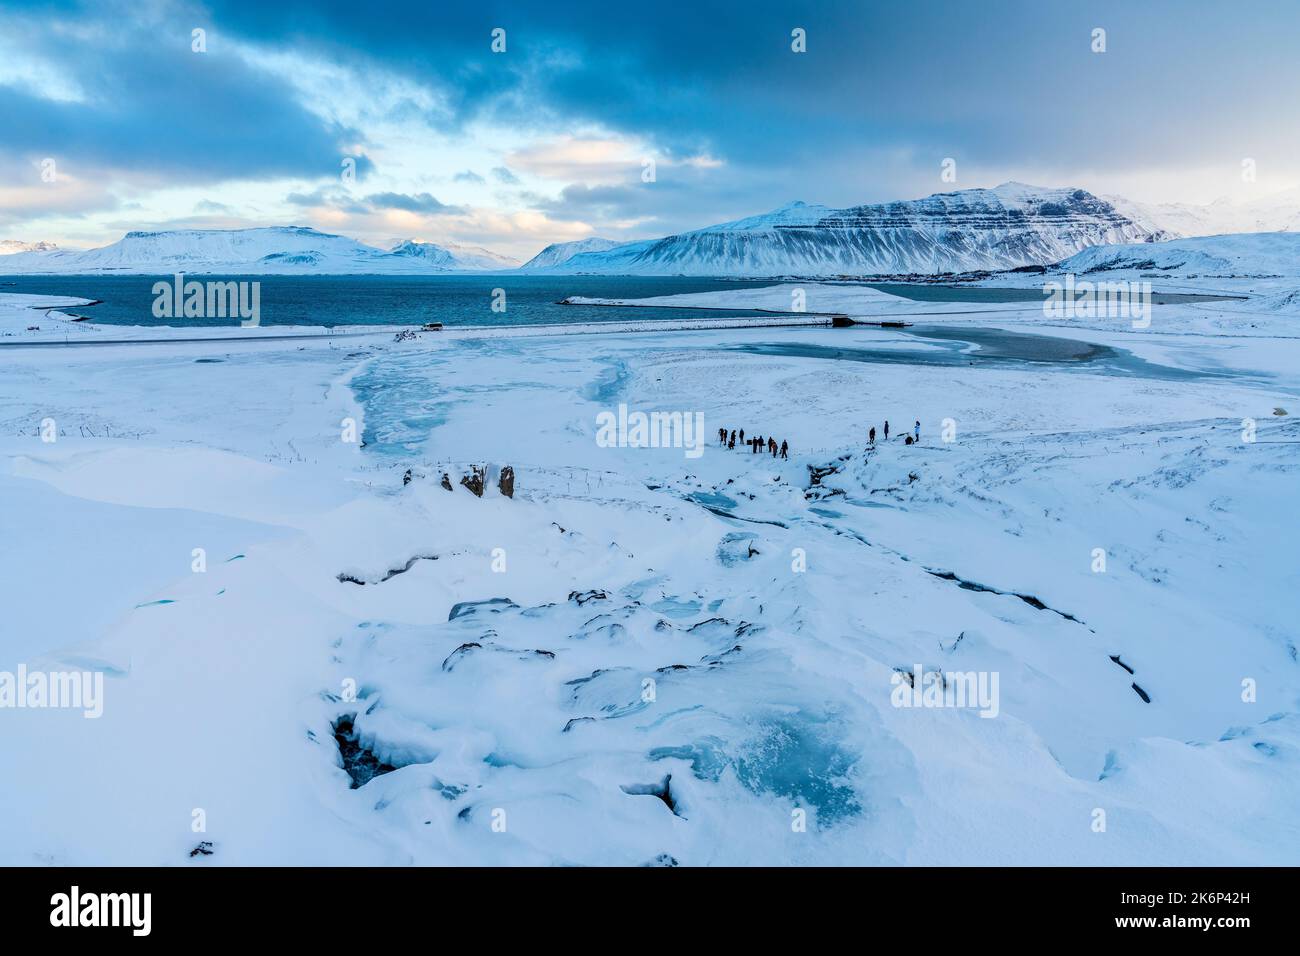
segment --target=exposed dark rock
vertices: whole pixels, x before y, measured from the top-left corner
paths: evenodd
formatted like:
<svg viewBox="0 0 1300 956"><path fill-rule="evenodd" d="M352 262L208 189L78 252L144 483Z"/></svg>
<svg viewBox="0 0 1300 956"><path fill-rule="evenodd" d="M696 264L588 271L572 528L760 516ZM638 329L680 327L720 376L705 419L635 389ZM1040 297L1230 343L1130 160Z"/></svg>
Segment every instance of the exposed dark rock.
<svg viewBox="0 0 1300 956"><path fill-rule="evenodd" d="M460 483L467 488L478 497L482 497L485 485L486 470L483 466L471 466L471 474L461 478Z"/></svg>
<svg viewBox="0 0 1300 956"><path fill-rule="evenodd" d="M518 604L507 598L494 598L478 601L460 602L454 605L449 614L448 621L454 620L465 615L476 614L481 610L493 613L499 613L505 610L518 608Z"/></svg>
<svg viewBox="0 0 1300 956"><path fill-rule="evenodd" d="M205 856L210 856L214 854L213 843L209 841L202 841L190 851L189 856L192 858L200 855Z"/></svg>
<svg viewBox="0 0 1300 956"><path fill-rule="evenodd" d="M395 771L396 767L378 759L372 751L359 745L359 737L354 728L355 715L341 715L333 724L334 736L338 746L344 769L349 775L352 781L350 789L356 789L363 786L376 776Z"/></svg>
<svg viewBox="0 0 1300 956"><path fill-rule="evenodd" d="M337 575L337 580L343 583L352 583L358 585L375 584L382 583L395 576L406 572L417 562L423 560L438 560L438 555L429 554L429 555L418 554L413 556L402 565L398 567L389 569L382 575L377 578L364 579L355 575L345 572Z"/></svg>
<svg viewBox="0 0 1300 956"><path fill-rule="evenodd" d="M688 631L693 632L700 628L712 625L722 624L723 625L729 625L729 623L725 618L719 617L713 617L697 623L688 628Z"/></svg>
<svg viewBox="0 0 1300 956"><path fill-rule="evenodd" d="M441 667L443 671L450 672L463 658L474 650L482 648L482 644L475 642L468 642L462 644L447 656L442 663Z"/></svg>
<svg viewBox="0 0 1300 956"><path fill-rule="evenodd" d="M592 589L584 592L572 591L568 594L568 599L574 601L580 606L585 604L590 601L599 600L608 600L608 592L598 589Z"/></svg>
<svg viewBox="0 0 1300 956"><path fill-rule="evenodd" d="M674 815L681 816L676 800L671 790L671 774L667 774L660 782L647 784L620 785L623 792L632 795L651 795L660 799Z"/></svg>
<svg viewBox="0 0 1300 956"><path fill-rule="evenodd" d="M445 490L450 491L454 490L448 474L444 472L441 478L440 484Z"/></svg>
<svg viewBox="0 0 1300 956"><path fill-rule="evenodd" d="M515 474L512 466L506 465L501 470L499 480L499 487L501 494L509 498L513 498L514 492Z"/></svg>
<svg viewBox="0 0 1300 956"><path fill-rule="evenodd" d="M832 465L817 466L811 465L807 465L810 476L809 483L810 487L817 486L821 484L822 479L836 473L840 470L838 466Z"/></svg>
<svg viewBox="0 0 1300 956"><path fill-rule="evenodd" d="M1073 622L1078 623L1086 627L1085 623L1070 613L1058 610L1045 604L1034 596L1015 592L1005 591L961 578L951 571L942 571L926 568L927 573L939 578L957 583L963 589L978 592L989 593L1015 597L1037 609L1049 611Z"/></svg>

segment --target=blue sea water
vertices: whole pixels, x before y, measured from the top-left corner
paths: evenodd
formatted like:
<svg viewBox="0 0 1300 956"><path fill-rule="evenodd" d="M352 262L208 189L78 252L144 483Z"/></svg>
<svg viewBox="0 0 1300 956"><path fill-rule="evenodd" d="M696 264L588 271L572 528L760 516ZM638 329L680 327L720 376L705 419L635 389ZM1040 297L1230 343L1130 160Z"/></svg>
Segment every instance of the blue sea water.
<svg viewBox="0 0 1300 956"><path fill-rule="evenodd" d="M699 316L687 310L558 305L564 297L635 298L771 285L772 280L734 280L681 277L542 276L490 275L376 276L192 276L199 281L260 281L261 326L415 325L438 321L447 326L506 326L658 319L680 320ZM239 326L238 318L154 318L152 286L160 280L171 281L171 276L103 275L81 276L8 276L0 280L0 291L70 296L101 301L91 306L70 308L70 312L107 325L210 327ZM505 289L505 312L492 311L494 289ZM755 314L747 310L709 314L734 317Z"/></svg>

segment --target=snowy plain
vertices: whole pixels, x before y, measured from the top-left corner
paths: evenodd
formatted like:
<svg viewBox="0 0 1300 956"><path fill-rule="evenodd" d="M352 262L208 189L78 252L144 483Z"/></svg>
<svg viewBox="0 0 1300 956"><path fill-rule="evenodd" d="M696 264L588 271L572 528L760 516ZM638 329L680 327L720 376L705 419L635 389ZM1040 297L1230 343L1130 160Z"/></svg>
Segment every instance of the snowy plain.
<svg viewBox="0 0 1300 956"><path fill-rule="evenodd" d="M630 324L576 337L562 329L450 330L395 342L392 330L268 339L106 344L93 348L30 347L59 337L166 337L157 329L109 331L58 317L77 302L0 296L0 573L8 600L0 670L90 668L106 674L103 717L67 710L0 710L0 859L9 864L1290 864L1300 856L1300 539L1295 498L1300 474L1300 317L1283 303L1262 324L1234 316L1238 303L1158 306L1144 331L1121 319L1047 323L1040 307L919 304L855 286L802 284L809 310L913 321L917 329L732 328L708 321L707 307L789 309L792 286L685 297L694 331ZM600 447L595 420L619 407L704 414L706 449ZM999 675L998 713L894 706L898 675L917 668ZM998 328L1098 346L1059 362L1003 355L973 332ZM514 466L517 494L474 496L455 481L473 463ZM722 426L790 441L789 461L718 447ZM969 343L919 334L934 326L973 334ZM869 446L866 430L888 419L894 435ZM345 419L354 419L365 444L342 441ZM206 550L206 572L192 572L193 548ZM41 441L42 420L57 423L57 441ZM900 441L918 420L921 444Z"/></svg>

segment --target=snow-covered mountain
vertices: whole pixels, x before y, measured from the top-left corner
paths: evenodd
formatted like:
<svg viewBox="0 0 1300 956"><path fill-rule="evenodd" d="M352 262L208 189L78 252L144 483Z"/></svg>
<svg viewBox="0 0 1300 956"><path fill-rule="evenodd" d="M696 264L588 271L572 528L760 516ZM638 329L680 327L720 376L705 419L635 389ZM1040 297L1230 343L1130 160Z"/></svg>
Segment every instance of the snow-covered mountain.
<svg viewBox="0 0 1300 956"><path fill-rule="evenodd" d="M1300 189L1293 189L1244 202L1223 198L1207 204L1170 203L1156 204L1140 203L1116 196L1103 197L1124 215L1170 233L1174 237L1209 236L1232 233L1300 231Z"/></svg>
<svg viewBox="0 0 1300 956"><path fill-rule="evenodd" d="M590 252L604 252L624 244L623 242L597 237L592 237L580 240L550 244L521 267L526 270L553 268L567 263L573 256Z"/></svg>
<svg viewBox="0 0 1300 956"><path fill-rule="evenodd" d="M1249 276L1271 275L1300 276L1300 231L1232 234L1186 238L1160 242L1097 246L1083 250L1061 262L1057 267L1059 271L1081 274L1130 270L1186 275Z"/></svg>
<svg viewBox="0 0 1300 956"><path fill-rule="evenodd" d="M448 271L487 271L511 269L520 267L519 260L504 256L481 247L453 243L439 244L408 239L397 242L390 251L394 255L410 257L424 261L439 270Z"/></svg>
<svg viewBox="0 0 1300 956"><path fill-rule="evenodd" d="M1111 204L1081 189L1051 189L1007 182L993 189L970 189L913 200L836 209L796 202L769 213L664 238L623 244L608 250L575 254L554 270L572 273L727 275L867 275L995 270L1056 262L1088 246L1168 238L1162 231L1122 214Z"/></svg>
<svg viewBox="0 0 1300 956"><path fill-rule="evenodd" d="M127 233L123 239L104 247L87 250L26 251L0 258L0 273L122 274L169 274L175 272L209 274L426 274L451 271L487 271L512 267L518 263L469 246L461 252L426 243L405 242L388 252L348 238L305 227L267 227L233 230L182 230Z"/></svg>
<svg viewBox="0 0 1300 956"><path fill-rule="evenodd" d="M46 252L58 249L56 244L43 241L35 242L28 242L16 240L0 240L0 256L4 256L30 252Z"/></svg>

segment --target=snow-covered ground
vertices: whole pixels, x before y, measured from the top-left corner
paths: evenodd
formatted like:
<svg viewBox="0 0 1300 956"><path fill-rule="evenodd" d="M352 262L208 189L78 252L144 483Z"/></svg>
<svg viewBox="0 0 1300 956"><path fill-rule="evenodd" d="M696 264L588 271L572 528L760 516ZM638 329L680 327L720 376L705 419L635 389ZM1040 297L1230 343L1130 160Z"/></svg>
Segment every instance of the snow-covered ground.
<svg viewBox="0 0 1300 956"><path fill-rule="evenodd" d="M805 284L806 310L907 319L916 329L715 328L606 327L577 338L559 329L362 336L29 348L26 326L67 321L30 310L77 305L0 296L0 453L0 575L7 597L0 670L103 672L102 717L71 709L0 709L0 863L814 864L1290 864L1300 855L1300 521L1300 389L1295 311L1279 299L1268 323L1205 328L1203 306L1157 306L1147 330L1123 320L1045 323L1040 307L916 304L855 287ZM703 414L705 449L610 447L598 441L598 415L636 410ZM973 675L996 693L984 707L897 707L913 669ZM517 494L476 497L455 481L473 462L515 467ZM792 289L778 285L673 304L787 310ZM789 461L717 445L720 426L789 441ZM888 419L895 430L869 447L866 432ZM1048 339L983 335L1003 328ZM900 440L920 420L920 445Z"/></svg>

